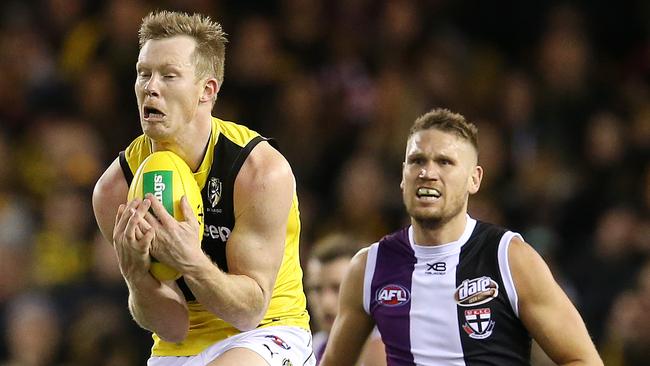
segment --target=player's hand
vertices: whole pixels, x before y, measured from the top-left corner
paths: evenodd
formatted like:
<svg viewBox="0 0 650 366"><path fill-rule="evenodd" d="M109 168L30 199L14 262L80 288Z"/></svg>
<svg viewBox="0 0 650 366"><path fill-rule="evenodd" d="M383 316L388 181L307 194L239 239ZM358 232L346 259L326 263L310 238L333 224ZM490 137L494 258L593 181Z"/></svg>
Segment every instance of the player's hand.
<svg viewBox="0 0 650 366"><path fill-rule="evenodd" d="M113 243L117 255L121 273L127 281L132 280L136 280L142 277L148 275L150 264L149 249L154 238L155 234L151 226L144 218L150 206L150 200L141 200L136 198L132 201L119 206L116 218L116 222L113 233Z"/></svg>
<svg viewBox="0 0 650 366"><path fill-rule="evenodd" d="M199 223L185 195L181 199L181 209L184 217L182 221L178 221L168 213L162 204L156 198L148 193L144 200L150 200L153 215L149 212L144 216L155 232L155 237L150 248L151 255L159 261L172 267L181 273L185 273L186 268L197 261L201 256L206 257L201 248L199 237Z"/></svg>

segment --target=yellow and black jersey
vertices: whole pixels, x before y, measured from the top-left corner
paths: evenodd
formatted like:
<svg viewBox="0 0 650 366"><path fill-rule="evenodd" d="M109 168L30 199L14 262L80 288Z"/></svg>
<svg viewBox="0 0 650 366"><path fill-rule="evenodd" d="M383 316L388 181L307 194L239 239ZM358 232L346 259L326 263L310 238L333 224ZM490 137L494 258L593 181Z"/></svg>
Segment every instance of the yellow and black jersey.
<svg viewBox="0 0 650 366"><path fill-rule="evenodd" d="M194 176L201 189L203 199L205 224L202 248L223 271L228 272L225 249L228 238L235 225L233 202L233 192L235 179L244 162L252 150L259 142L270 141L244 126L214 118L212 118L212 130L204 158ZM309 330L309 316L306 310L306 302L302 285L302 272L299 259L299 246L300 224L297 198L295 192L288 220L284 256L277 278L268 310L259 327L280 325L297 326ZM238 333L237 329L208 311L197 301L182 277L177 282L188 302L190 317L189 335L183 342L175 344L163 341L154 333L153 356L184 356L195 355L214 343ZM129 185L135 172L143 160L152 153L152 144L150 138L142 134L132 142L119 156L119 162ZM251 253L251 255L264 255L264 253Z"/></svg>

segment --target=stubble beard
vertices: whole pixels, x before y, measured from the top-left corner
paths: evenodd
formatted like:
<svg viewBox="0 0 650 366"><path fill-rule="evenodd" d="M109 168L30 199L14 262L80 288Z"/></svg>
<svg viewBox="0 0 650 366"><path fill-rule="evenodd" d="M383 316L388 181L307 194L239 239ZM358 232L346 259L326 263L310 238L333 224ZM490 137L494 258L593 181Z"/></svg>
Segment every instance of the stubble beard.
<svg viewBox="0 0 650 366"><path fill-rule="evenodd" d="M463 204L456 204L451 210L447 212L443 209L438 212L429 214L427 213L417 213L407 209L412 221L422 228L426 230L436 230L441 228L447 223L460 214L463 208Z"/></svg>

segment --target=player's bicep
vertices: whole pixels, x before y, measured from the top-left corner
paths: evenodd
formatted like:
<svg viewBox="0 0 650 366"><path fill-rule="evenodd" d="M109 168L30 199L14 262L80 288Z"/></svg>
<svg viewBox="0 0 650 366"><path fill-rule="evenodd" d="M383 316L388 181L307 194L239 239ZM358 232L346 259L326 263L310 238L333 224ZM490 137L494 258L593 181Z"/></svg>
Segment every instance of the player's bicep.
<svg viewBox="0 0 650 366"><path fill-rule="evenodd" d="M580 360L593 359L595 349L588 335L585 325L578 312L567 296L554 279L550 269L536 251L521 239L514 237L508 251L509 261L514 283L518 293L519 311L520 318L531 335L554 362L561 364Z"/></svg>
<svg viewBox="0 0 650 366"><path fill-rule="evenodd" d="M93 191L92 201L94 214L100 230L105 238L111 243L114 242L112 238L116 215L119 205L126 202L128 190L128 186L125 179L118 160L119 159L115 159L98 180Z"/></svg>
<svg viewBox="0 0 650 366"><path fill-rule="evenodd" d="M251 154L244 164L235 182L234 196L235 218L236 222L232 233L227 243L227 259L230 273L247 275L256 280L265 291L271 291L284 254L284 245L286 237L287 221L292 204L295 182L287 161L267 144L262 142Z"/></svg>

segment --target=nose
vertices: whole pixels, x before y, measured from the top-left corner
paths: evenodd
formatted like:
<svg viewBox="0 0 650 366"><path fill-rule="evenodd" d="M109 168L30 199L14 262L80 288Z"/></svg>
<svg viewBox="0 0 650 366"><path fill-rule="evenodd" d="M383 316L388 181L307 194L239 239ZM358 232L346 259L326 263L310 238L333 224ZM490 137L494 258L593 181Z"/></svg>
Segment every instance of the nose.
<svg viewBox="0 0 650 366"><path fill-rule="evenodd" d="M330 310L334 311L337 309L338 303L338 290L334 289L326 289L323 293L321 297L321 306L326 310Z"/></svg>
<svg viewBox="0 0 650 366"><path fill-rule="evenodd" d="M418 174L418 178L423 179L435 179L436 177L436 170L434 165L432 164L428 164L425 166L421 167L419 172Z"/></svg>
<svg viewBox="0 0 650 366"><path fill-rule="evenodd" d="M159 96L159 92L157 84L157 79L156 77L152 75L149 80L145 83L144 87L144 91L147 96Z"/></svg>

